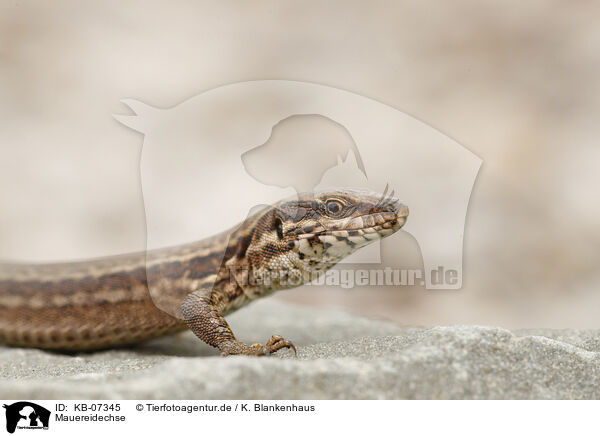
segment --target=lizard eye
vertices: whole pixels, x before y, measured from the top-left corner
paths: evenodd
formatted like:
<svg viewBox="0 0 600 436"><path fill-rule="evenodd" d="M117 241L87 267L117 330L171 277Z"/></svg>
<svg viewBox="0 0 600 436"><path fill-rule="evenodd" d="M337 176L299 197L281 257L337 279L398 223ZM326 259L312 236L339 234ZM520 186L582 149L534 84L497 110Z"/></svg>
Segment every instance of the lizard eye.
<svg viewBox="0 0 600 436"><path fill-rule="evenodd" d="M327 212L330 216L339 216L343 210L343 205L340 200L333 199L329 199L331 200L327 200L325 204Z"/></svg>

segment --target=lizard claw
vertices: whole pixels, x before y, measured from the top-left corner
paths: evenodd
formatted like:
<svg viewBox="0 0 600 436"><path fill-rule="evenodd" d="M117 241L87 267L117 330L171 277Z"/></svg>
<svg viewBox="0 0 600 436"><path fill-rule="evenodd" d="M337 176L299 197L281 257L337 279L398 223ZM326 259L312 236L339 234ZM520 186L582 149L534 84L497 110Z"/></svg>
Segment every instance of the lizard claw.
<svg viewBox="0 0 600 436"><path fill-rule="evenodd" d="M283 348L288 348L293 350L296 358L297 356L297 352L295 347L291 341L286 340L282 337L278 335L273 335L270 339L265 346L269 353L269 355Z"/></svg>
<svg viewBox="0 0 600 436"><path fill-rule="evenodd" d="M283 348L288 348L293 350L296 357L297 357L297 352L295 347L291 341L286 340L282 337L278 335L273 335L265 345L256 343L249 346L239 341L234 341L221 348L221 352L222 356L233 355L263 356L272 354Z"/></svg>

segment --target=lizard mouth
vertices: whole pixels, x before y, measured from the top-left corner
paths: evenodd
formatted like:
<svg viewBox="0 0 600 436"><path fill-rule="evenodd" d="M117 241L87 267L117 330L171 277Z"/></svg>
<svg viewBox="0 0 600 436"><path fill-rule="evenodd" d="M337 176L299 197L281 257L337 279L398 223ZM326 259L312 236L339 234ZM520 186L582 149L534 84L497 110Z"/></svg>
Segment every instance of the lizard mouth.
<svg viewBox="0 0 600 436"><path fill-rule="evenodd" d="M353 218L346 222L339 225L334 225L328 228L319 225L297 230L297 239L308 239L320 236L333 236L339 238L345 238L361 236L367 240L374 240L388 236L399 230L406 223L409 211L406 206L402 205L395 211L387 211L361 215Z"/></svg>

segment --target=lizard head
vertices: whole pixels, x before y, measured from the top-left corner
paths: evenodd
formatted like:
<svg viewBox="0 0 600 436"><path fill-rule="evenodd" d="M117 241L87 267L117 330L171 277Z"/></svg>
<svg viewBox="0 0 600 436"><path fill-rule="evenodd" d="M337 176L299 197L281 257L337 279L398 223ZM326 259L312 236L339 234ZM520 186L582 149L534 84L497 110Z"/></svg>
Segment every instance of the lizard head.
<svg viewBox="0 0 600 436"><path fill-rule="evenodd" d="M294 278L289 285L280 284L279 288L292 287L308 281L330 268L349 255L374 241L390 236L403 226L409 214L408 208L391 195L355 190L345 189L322 192L302 194L292 200L282 201L263 214L256 224L257 232L248 247L246 253L255 273L283 272L287 279Z"/></svg>

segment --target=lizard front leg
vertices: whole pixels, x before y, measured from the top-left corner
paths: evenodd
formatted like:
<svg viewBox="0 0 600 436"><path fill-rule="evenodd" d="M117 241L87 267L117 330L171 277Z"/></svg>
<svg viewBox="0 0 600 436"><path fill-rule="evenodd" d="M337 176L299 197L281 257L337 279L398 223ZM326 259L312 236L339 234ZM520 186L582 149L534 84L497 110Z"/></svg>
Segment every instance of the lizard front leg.
<svg viewBox="0 0 600 436"><path fill-rule="evenodd" d="M296 353L294 345L290 342L277 335L272 336L265 345L259 344L248 345L236 339L231 329L226 321L216 308L215 305L205 291L197 291L190 294L181 305L181 310L185 322L192 332L199 338L206 343L219 349L222 355L248 355L257 356L268 355L277 351L283 348L290 348Z"/></svg>

